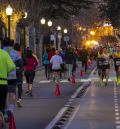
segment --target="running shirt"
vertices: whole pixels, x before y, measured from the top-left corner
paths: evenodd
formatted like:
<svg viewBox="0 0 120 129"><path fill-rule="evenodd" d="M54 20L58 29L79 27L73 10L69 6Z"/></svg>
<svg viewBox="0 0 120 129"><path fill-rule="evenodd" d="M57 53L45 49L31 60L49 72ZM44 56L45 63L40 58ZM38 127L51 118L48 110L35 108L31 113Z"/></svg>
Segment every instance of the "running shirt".
<svg viewBox="0 0 120 129"><path fill-rule="evenodd" d="M52 57L50 61L51 64L52 62L52 68L53 70L57 70L61 69L61 65L63 62L61 56L57 55L56 55Z"/></svg>
<svg viewBox="0 0 120 129"><path fill-rule="evenodd" d="M110 60L109 62L110 55L108 54L110 53L104 53L106 54L102 53L102 65L109 65Z"/></svg>
<svg viewBox="0 0 120 129"><path fill-rule="evenodd" d="M115 61L115 66L120 66L120 52L116 52L115 54L114 63Z"/></svg>

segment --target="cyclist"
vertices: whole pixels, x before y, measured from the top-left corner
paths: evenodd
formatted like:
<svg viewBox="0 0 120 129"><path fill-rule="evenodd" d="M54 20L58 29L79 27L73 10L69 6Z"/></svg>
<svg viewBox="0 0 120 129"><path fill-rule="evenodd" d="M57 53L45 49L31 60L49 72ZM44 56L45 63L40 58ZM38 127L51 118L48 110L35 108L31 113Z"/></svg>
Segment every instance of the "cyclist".
<svg viewBox="0 0 120 129"><path fill-rule="evenodd" d="M101 77L103 82L104 77L106 80L105 85L107 85L109 77L110 67L110 55L107 48L105 47L103 47L101 56L102 60L102 72Z"/></svg>
<svg viewBox="0 0 120 129"><path fill-rule="evenodd" d="M116 48L116 52L113 56L114 60L115 68L117 79L117 85L120 85L120 46L117 46Z"/></svg>

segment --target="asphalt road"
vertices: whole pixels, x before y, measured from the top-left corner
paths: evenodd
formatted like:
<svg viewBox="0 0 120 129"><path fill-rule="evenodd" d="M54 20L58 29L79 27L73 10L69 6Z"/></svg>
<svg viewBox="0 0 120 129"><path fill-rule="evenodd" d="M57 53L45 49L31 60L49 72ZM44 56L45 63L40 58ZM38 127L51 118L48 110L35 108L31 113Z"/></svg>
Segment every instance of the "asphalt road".
<svg viewBox="0 0 120 129"><path fill-rule="evenodd" d="M55 95L55 83L51 81L52 82L48 82L44 77L44 72L42 71L38 71L40 72L37 72L33 90L33 97L31 97L25 96L25 90L26 88L24 84L23 99L23 108L16 108L15 113L15 118L17 129L44 129L57 114L62 107L64 107L69 99L74 93L81 85L83 83L79 82L75 83L77 84L73 84L70 82L63 82L59 84L60 88L61 96L57 97ZM88 73L82 78L87 78L92 70L93 70L94 66L93 66L89 69ZM76 78L78 78L80 79L79 75L79 71L80 71L78 68Z"/></svg>

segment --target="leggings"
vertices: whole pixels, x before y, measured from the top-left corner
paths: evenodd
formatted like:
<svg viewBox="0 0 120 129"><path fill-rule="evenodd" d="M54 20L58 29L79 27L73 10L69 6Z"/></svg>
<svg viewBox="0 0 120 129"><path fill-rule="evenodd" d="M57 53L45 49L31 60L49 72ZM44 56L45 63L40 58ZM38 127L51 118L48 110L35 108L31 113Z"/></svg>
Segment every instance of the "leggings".
<svg viewBox="0 0 120 129"><path fill-rule="evenodd" d="M22 93L22 84L18 84L17 87L18 85L18 99L21 99Z"/></svg>
<svg viewBox="0 0 120 129"><path fill-rule="evenodd" d="M0 110L4 110L6 105L6 101L8 90L8 89L7 85L0 85Z"/></svg>

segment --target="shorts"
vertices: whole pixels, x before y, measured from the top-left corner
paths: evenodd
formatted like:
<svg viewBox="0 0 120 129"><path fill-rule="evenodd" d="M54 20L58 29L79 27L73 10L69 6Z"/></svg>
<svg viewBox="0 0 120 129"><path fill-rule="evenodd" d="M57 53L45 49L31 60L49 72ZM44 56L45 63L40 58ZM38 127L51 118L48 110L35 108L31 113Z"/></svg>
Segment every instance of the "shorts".
<svg viewBox="0 0 120 129"><path fill-rule="evenodd" d="M52 69L52 72L60 72L62 70L60 69Z"/></svg>
<svg viewBox="0 0 120 129"><path fill-rule="evenodd" d="M102 65L102 70L106 69L110 69L110 65L109 64L107 65Z"/></svg>
<svg viewBox="0 0 120 129"><path fill-rule="evenodd" d="M26 80L27 83L32 84L33 84L33 81L35 77L35 71L25 71L24 73Z"/></svg>
<svg viewBox="0 0 120 129"><path fill-rule="evenodd" d="M120 66L116 66L115 64L115 68L116 72L117 72Z"/></svg>
<svg viewBox="0 0 120 129"><path fill-rule="evenodd" d="M16 79L12 79L14 80L8 80L8 93L16 93Z"/></svg>

